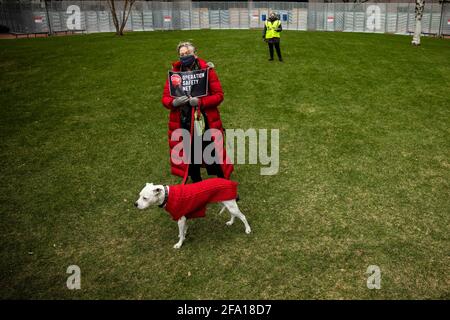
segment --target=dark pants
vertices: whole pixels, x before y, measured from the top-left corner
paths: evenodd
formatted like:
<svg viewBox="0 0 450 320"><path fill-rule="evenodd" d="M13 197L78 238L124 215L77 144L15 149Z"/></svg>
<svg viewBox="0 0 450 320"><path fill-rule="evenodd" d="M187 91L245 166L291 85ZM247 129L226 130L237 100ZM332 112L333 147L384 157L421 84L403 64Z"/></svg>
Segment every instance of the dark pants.
<svg viewBox="0 0 450 320"><path fill-rule="evenodd" d="M191 178L193 183L194 182L198 182L202 181L201 172L200 174L201 165L197 164L190 164L189 167L189 175ZM224 178L221 168L219 164L212 164L210 165L206 165L206 167L208 175L215 175L220 178Z"/></svg>
<svg viewBox="0 0 450 320"><path fill-rule="evenodd" d="M282 60L280 48L280 42L273 42L269 41L268 43L270 55L270 58L273 59L274 53L274 49L273 51L274 45L277 53L277 55L279 60Z"/></svg>
<svg viewBox="0 0 450 320"><path fill-rule="evenodd" d="M202 143L203 145L203 150L206 145L214 142L205 142L195 141L195 137L192 142L191 153L191 164L189 165L188 174L191 178L193 182L197 182L202 181L201 172L200 168L201 170L202 165L200 164L196 164L194 160L194 153L195 147L193 146L197 143ZM219 164L215 163L211 163L213 164L205 164L206 169L208 175L215 175L220 178L224 178L224 176L221 168Z"/></svg>
<svg viewBox="0 0 450 320"><path fill-rule="evenodd" d="M202 165L195 163L195 158L194 154L195 150L195 145L199 143L202 144L201 152L204 150L207 145L214 142L203 141L198 137L192 137L192 142L190 156L191 154L191 164L189 165L188 174L191 178L193 182L197 182L202 181L201 173L201 169ZM191 122L191 106L183 106L181 110L181 119L182 127L190 132ZM208 175L215 175L220 178L224 177L220 164L214 163L212 164L205 164L206 169ZM203 114L205 121L205 131L209 129L209 125L205 114ZM215 152L214 150L211 156L214 156ZM199 156L202 157L202 154Z"/></svg>

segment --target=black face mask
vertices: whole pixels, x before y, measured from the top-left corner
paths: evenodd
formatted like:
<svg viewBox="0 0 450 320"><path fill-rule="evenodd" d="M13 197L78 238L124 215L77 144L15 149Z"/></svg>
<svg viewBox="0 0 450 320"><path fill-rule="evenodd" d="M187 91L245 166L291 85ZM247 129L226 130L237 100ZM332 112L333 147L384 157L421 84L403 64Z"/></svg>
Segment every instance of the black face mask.
<svg viewBox="0 0 450 320"><path fill-rule="evenodd" d="M186 55L188 56L184 56L180 57L180 61L183 66L185 67L189 67L194 63L195 59L196 59L194 55Z"/></svg>

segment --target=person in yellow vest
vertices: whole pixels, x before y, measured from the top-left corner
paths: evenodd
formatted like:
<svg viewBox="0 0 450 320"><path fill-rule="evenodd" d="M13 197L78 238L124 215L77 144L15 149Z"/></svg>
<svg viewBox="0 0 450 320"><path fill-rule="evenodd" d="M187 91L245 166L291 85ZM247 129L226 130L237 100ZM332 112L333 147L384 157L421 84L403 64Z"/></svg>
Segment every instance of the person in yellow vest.
<svg viewBox="0 0 450 320"><path fill-rule="evenodd" d="M280 33L282 30L281 22L278 16L273 12L271 12L268 19L265 22L265 26L263 32L263 39L268 43L269 49L270 57L269 61L273 61L274 48L275 47L279 61L283 61L282 58L280 48Z"/></svg>

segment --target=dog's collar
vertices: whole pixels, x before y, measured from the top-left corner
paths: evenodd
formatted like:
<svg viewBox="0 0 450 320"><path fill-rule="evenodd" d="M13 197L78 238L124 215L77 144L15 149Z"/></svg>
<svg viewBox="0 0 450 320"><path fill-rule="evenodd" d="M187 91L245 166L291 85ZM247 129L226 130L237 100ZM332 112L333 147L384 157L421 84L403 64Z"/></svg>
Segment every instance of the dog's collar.
<svg viewBox="0 0 450 320"><path fill-rule="evenodd" d="M165 191L164 197L164 199L162 203L163 204L157 205L161 208L163 208L166 204L168 200L168 188L165 184L163 187L164 187L164 193Z"/></svg>

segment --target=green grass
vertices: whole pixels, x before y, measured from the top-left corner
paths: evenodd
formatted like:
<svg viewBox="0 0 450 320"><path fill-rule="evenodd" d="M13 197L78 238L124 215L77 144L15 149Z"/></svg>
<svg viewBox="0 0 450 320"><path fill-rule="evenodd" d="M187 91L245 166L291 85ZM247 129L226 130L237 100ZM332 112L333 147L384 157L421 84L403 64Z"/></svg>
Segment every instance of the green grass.
<svg viewBox="0 0 450 320"><path fill-rule="evenodd" d="M0 217L0 298L132 299L381 299L450 299L450 185L450 41L425 38L420 48L410 46L410 37L378 34L295 32L283 31L282 47L285 63L267 62L267 48L260 38L260 31L212 30L136 33L117 38L111 34L0 41ZM237 165L232 178L240 182L241 207L254 231L246 236L240 222L227 229L227 215L217 216L218 205L211 206L206 219L194 220L182 250L171 249L177 238L177 226L160 208L139 212L131 205L145 182L177 183L181 180L169 174L167 131L168 112L160 103L166 72L176 58L175 47L180 40L192 40L199 48L199 56L214 62L226 96L220 108L225 128L276 128L280 130L280 172L275 176L260 176L260 165ZM81 266L81 290L71 291L66 288L67 266L74 264ZM381 290L368 290L366 284L368 265L379 265L382 273Z"/></svg>

